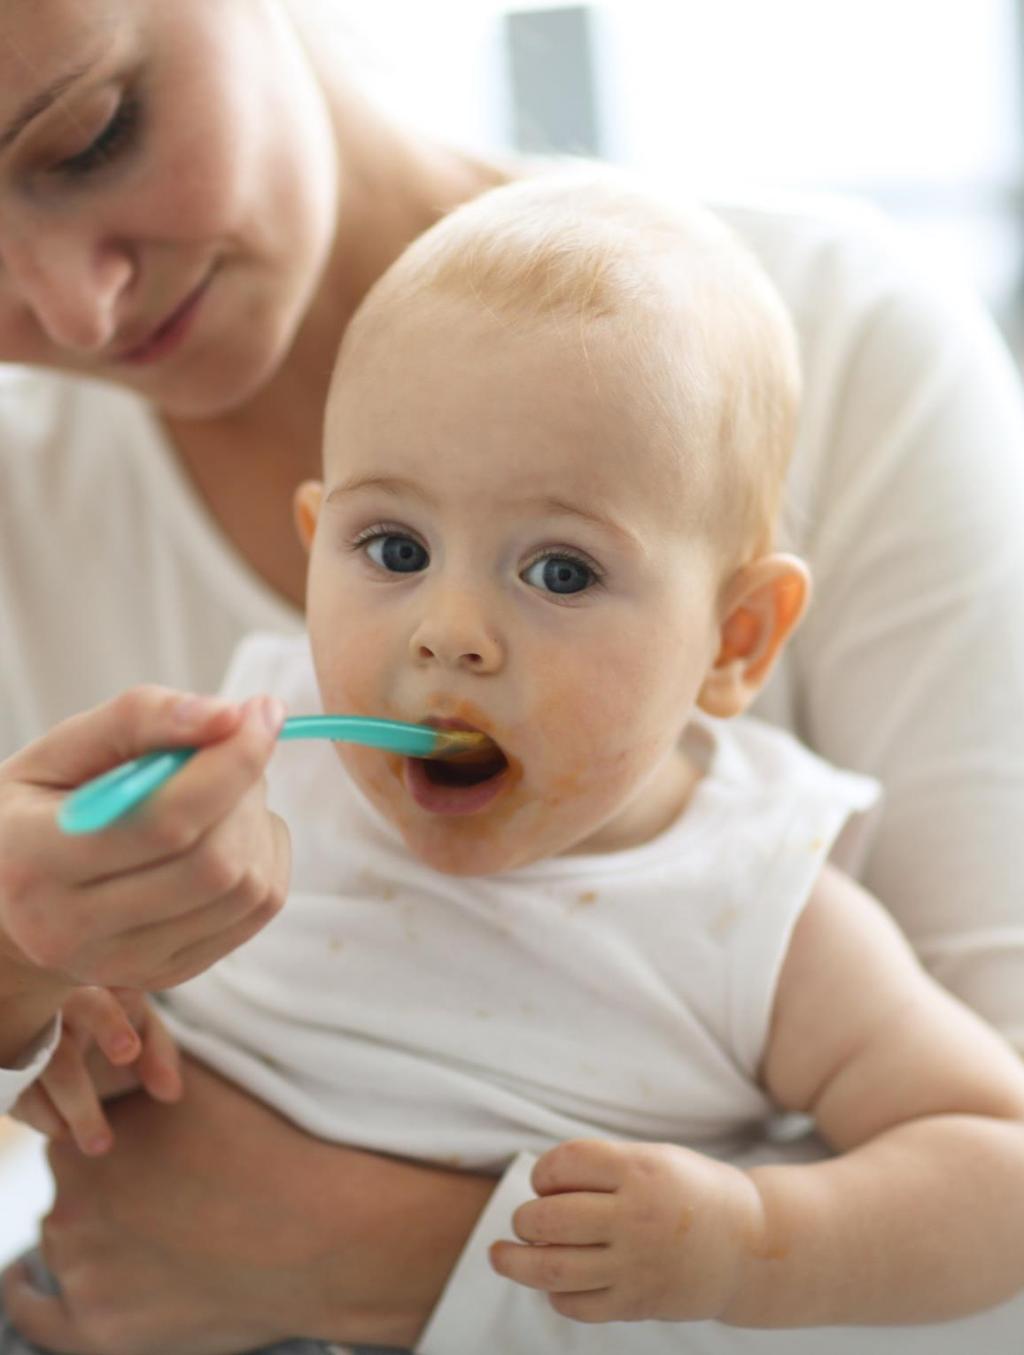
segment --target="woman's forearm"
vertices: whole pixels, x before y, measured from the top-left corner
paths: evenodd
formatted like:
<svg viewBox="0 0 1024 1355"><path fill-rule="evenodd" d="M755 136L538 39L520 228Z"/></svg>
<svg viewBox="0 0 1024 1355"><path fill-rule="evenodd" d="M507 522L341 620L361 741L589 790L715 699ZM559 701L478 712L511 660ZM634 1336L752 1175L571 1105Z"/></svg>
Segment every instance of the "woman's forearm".
<svg viewBox="0 0 1024 1355"><path fill-rule="evenodd" d="M137 1093L108 1105L116 1149L96 1159L59 1144L51 1155L58 1208L47 1227L66 1303L54 1299L50 1315L36 1304L24 1322L41 1324L24 1333L39 1345L60 1314L75 1313L77 1341L101 1315L115 1338L141 1348L186 1349L198 1355L257 1348L297 1335L345 1344L414 1345L497 1182L493 1180L383 1157L315 1139L193 1061L186 1059L184 1096L175 1104L159 1104ZM89 1266L88 1257L103 1253L104 1267Z"/></svg>
<svg viewBox="0 0 1024 1355"><path fill-rule="evenodd" d="M393 1162L386 1202L376 1208L371 1191L367 1195L368 1213L362 1217L360 1245L368 1241L370 1253L384 1260L390 1280L387 1303L375 1314L367 1313L364 1341L412 1348L420 1337L496 1184L494 1179ZM351 1291L334 1316L329 1310L340 1293L328 1267L324 1274L327 1319L322 1332L325 1340L353 1331ZM366 1288L372 1293L381 1293L380 1276ZM375 1176L379 1174L379 1160L374 1159ZM351 1233L351 1219L345 1228L347 1238ZM351 1269L351 1261L344 1263L346 1275Z"/></svg>
<svg viewBox="0 0 1024 1355"><path fill-rule="evenodd" d="M66 985L48 982L0 955L0 1068L12 1068L20 1061L25 1052L46 1030L72 990Z"/></svg>
<svg viewBox="0 0 1024 1355"><path fill-rule="evenodd" d="M782 1327L869 1325L939 1322L991 1307L1015 1295L1024 1285L1024 1122L947 1114L906 1123L837 1158L808 1166L758 1167L749 1173L763 1200L765 1226L750 1250L735 1300L721 1318L735 1326Z"/></svg>

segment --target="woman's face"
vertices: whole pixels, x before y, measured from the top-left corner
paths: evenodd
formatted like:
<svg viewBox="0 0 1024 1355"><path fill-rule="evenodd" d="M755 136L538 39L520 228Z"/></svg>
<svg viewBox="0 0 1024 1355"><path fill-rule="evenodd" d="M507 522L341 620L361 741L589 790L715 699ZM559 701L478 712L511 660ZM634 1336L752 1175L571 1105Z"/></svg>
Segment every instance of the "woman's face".
<svg viewBox="0 0 1024 1355"><path fill-rule="evenodd" d="M336 152L330 118L318 85L275 0L0 0L0 360L50 367L120 382L181 417L208 417L242 404L273 374L288 350L325 267L333 240L336 216Z"/></svg>

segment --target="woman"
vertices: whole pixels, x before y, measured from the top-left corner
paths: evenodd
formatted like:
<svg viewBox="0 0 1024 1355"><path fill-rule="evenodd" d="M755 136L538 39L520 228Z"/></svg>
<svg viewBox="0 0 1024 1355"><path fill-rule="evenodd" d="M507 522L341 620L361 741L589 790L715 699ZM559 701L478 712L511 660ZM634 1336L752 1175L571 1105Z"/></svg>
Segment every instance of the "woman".
<svg viewBox="0 0 1024 1355"><path fill-rule="evenodd" d="M0 361L57 370L20 372L0 383L0 614L4 659L0 783L0 1067L39 1066L53 1014L75 982L175 983L240 943L280 907L287 873L287 836L261 804L260 777L281 711L205 709L152 688L41 736L59 720L137 681L188 691L214 691L236 638L253 627L297 627L304 569L290 522L291 487L315 471L324 389L341 333L365 290L407 243L450 207L502 179L504 171L432 145L369 108L323 48L323 10L262 0L0 0ZM890 800L864 871L936 974L1024 1045L1023 939L1015 838L1024 805L1024 724L1014 705L1014 674L1024 673L1023 424L1015 375L971 306L935 298L874 223L736 205L721 210L760 255L794 310L804 343L808 398L792 482L793 537L817 576L817 605L762 713L791 726L824 755L882 777ZM62 1294L46 1297L16 1268L2 1291L10 1318L35 1343L64 1351L237 1352L294 1336L408 1346L430 1352L613 1350L490 1274L484 1249L528 1192L526 1162L499 1183L378 1158L312 1141L204 1070L190 1068L184 1102L172 1109L129 1098L113 1109L118 1150L95 1161L56 1145L57 1204L44 1229L44 1255ZM60 840L52 823L60 790L117 761L167 741L211 743L163 798L162 813L97 844ZM732 1351L748 1334L693 1328L694 1350ZM758 1350L798 1350L803 1334L754 1333ZM644 1327L629 1350L658 1350L659 1331ZM887 1334L879 1350L910 1350L916 1335Z"/></svg>

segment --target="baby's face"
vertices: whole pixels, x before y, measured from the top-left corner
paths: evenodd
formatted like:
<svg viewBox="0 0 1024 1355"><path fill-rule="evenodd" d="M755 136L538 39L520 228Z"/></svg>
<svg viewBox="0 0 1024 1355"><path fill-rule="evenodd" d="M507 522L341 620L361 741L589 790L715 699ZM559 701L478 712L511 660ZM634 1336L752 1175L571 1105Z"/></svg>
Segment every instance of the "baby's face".
<svg viewBox="0 0 1024 1355"><path fill-rule="evenodd" d="M366 796L400 830L412 852L436 869L453 874L490 874L563 852L613 850L641 843L672 821L695 780L678 742L719 645L717 600L722 567L706 524L705 494L679 449L655 448L609 338L588 330L585 348L575 327L510 329L478 307L441 301L419 305L365 355L356 347L333 394L328 417L324 484L311 560L308 623L325 710L424 722L463 724L490 734L507 760L498 774L473 785L458 785L444 767L341 745L338 753Z"/></svg>

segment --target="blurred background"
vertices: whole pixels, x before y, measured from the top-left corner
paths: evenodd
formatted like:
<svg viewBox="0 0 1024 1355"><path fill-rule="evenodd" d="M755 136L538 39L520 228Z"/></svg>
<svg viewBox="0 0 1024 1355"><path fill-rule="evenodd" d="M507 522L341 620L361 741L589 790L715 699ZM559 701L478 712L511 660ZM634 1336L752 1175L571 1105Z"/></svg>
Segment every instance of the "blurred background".
<svg viewBox="0 0 1024 1355"><path fill-rule="evenodd" d="M1019 356L1024 351L1024 0L604 0L591 4L510 3L505 0L375 0L372 5L320 0L324 7L345 10L353 60L367 89L407 118L471 149L590 153L653 175L668 175L708 194L780 189L867 197L900 222L937 271L963 279L983 296Z"/></svg>

